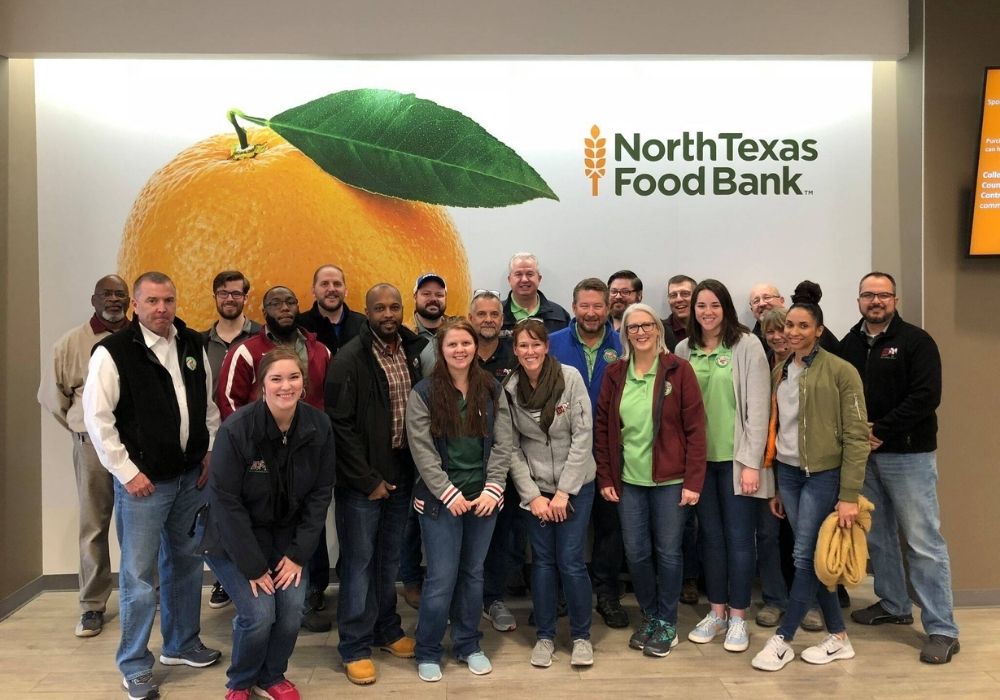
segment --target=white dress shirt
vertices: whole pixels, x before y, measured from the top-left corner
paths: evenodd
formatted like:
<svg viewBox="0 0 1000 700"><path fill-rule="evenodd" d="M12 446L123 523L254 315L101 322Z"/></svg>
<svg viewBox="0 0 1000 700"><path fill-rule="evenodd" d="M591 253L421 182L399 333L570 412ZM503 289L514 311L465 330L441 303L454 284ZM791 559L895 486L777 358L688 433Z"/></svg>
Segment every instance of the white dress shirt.
<svg viewBox="0 0 1000 700"><path fill-rule="evenodd" d="M131 460L117 430L114 412L120 397L120 378L117 366L106 348L102 346L96 348L89 362L87 378L83 393L84 421L100 461L118 481L125 485L140 472L138 466ZM170 373L180 415L179 442L182 450L186 447L190 432L187 396L177 351L176 327L170 326L168 339L155 334L140 323L140 328L146 345L153 353L159 362ZM219 411L213 400L213 383L211 370L206 353L201 351L206 374L206 421L209 433L209 449L211 451L220 422Z"/></svg>

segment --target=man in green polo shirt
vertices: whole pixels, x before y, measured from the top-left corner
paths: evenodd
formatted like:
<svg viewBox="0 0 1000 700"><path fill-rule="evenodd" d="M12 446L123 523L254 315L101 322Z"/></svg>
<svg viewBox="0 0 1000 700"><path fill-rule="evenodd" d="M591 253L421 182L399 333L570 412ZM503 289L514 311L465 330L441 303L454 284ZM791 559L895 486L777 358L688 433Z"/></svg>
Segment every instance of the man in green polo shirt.
<svg viewBox="0 0 1000 700"><path fill-rule="evenodd" d="M503 304L504 312L503 330L507 336L518 321L531 317L540 319L550 333L564 328L569 324L570 315L562 306L546 298L539 288L542 277L539 268L537 257L527 251L514 254L510 261L508 279L512 291Z"/></svg>

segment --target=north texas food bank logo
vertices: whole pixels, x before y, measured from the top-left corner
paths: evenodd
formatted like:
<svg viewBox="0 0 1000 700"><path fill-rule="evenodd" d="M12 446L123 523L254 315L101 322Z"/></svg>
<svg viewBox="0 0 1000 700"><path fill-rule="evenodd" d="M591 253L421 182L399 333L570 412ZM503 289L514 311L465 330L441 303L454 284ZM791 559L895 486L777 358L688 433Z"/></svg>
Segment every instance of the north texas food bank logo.
<svg viewBox="0 0 1000 700"><path fill-rule="evenodd" d="M801 181L812 163L819 158L818 140L814 138L776 138L747 135L740 131L709 132L686 130L667 138L649 138L639 133L613 133L613 196L702 196L813 195L814 191ZM596 123L584 139L583 160L585 177L590 181L591 197L600 195L600 181L607 174L608 144Z"/></svg>

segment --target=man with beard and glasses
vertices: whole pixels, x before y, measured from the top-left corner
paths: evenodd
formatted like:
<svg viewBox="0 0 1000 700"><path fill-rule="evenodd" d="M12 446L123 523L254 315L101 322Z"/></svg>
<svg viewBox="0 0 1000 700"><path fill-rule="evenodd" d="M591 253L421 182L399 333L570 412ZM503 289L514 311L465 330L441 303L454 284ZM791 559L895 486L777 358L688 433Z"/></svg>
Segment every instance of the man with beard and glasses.
<svg viewBox="0 0 1000 700"><path fill-rule="evenodd" d="M598 278L587 278L578 283L573 291L573 319L567 328L549 335L549 351L560 363L574 367L580 372L589 393L593 414L596 415L596 405L606 367L618 361L622 350L619 335L614 329L609 319L609 287ZM623 628L629 625L628 615L620 603L622 592L618 579L624 563L624 545L616 504L609 502L595 492L591 518L594 530L594 540L591 561L591 571L597 603L596 609L610 628Z"/></svg>
<svg viewBox="0 0 1000 700"><path fill-rule="evenodd" d="M335 356L340 348L356 336L365 322L365 315L351 310L346 303L348 290L344 271L338 265L326 264L321 266L314 272L312 292L314 297L314 303L310 309L298 315L297 320L298 325L307 330L316 334L317 339L330 350L331 356Z"/></svg>
<svg viewBox="0 0 1000 700"><path fill-rule="evenodd" d="M621 320L625 310L631 304L641 302L643 295L643 284L636 274L630 270L620 270L610 276L607 283L609 288L610 300L610 314L614 330L620 332Z"/></svg>
<svg viewBox="0 0 1000 700"><path fill-rule="evenodd" d="M222 362L231 347L259 333L262 325L247 318L244 313L244 306L250 287L249 281L242 272L235 270L226 270L217 274L213 281L212 286L218 318L212 327L202 333L205 343L205 347L212 373L217 381L220 376ZM209 603L214 607L222 606ZM227 598L223 605L229 602Z"/></svg>
<svg viewBox="0 0 1000 700"><path fill-rule="evenodd" d="M116 275L109 275L98 280L90 299L94 312L87 322L67 332L54 344L51 366L43 371L37 399L73 437L73 461L79 501L79 600L81 616L75 630L77 637L91 637L102 633L105 609L112 589L111 564L108 539L114 501L113 478L101 463L86 430L84 422L83 393L91 351L98 342L128 325L127 311L129 299L126 283Z"/></svg>
<svg viewBox="0 0 1000 700"><path fill-rule="evenodd" d="M410 505L415 467L408 448L405 429L405 409L410 390L421 378L420 354L428 341L403 326L403 306L399 289L382 282L366 292L366 322L358 336L341 349L327 376L327 412L331 419L337 446L337 467L335 519L341 550L338 610L339 652L349 681L362 685L376 682L376 670L371 658L373 645L401 659L415 656L415 639L405 636L396 609L396 582L403 531Z"/></svg>
<svg viewBox="0 0 1000 700"><path fill-rule="evenodd" d="M851 613L852 621L864 625L913 624L912 604L907 585L907 573L921 610L921 620L927 637L920 654L920 661L933 664L946 664L959 649L959 631L954 618L949 551L940 531L940 511L937 493L937 408L941 401L942 367L938 347L928 332L903 320L897 311L896 281L888 272L870 272L860 280L858 303L862 318L841 340L840 354L862 375L869 426L870 451L862 494L874 504L872 528L868 541L878 603ZM907 567L904 571L899 533L905 538Z"/></svg>
<svg viewBox="0 0 1000 700"><path fill-rule="evenodd" d="M258 334L231 348L223 362L217 387L216 398L223 420L240 408L256 398L256 364L264 354L278 345L286 345L294 349L307 368L307 387L304 399L309 405L322 409L324 405L323 392L330 351L310 332L297 325L298 300L289 288L277 285L266 292L263 299L264 326Z"/></svg>
<svg viewBox="0 0 1000 700"><path fill-rule="evenodd" d="M669 350L673 352L677 343L687 337L687 325L691 310L691 298L697 283L694 279L686 275L680 274L671 277L667 283L667 299L671 312L666 319L662 320L665 332L664 340Z"/></svg>

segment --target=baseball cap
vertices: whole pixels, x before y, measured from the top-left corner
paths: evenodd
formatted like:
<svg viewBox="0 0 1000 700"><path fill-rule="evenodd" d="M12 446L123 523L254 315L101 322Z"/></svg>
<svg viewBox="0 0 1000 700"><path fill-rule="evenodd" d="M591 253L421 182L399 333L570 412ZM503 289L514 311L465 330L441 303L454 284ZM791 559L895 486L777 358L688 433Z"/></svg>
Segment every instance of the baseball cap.
<svg viewBox="0 0 1000 700"><path fill-rule="evenodd" d="M417 279L414 288L414 294L426 283L430 281L437 281L442 287L446 289L445 279L436 273L432 272L421 274Z"/></svg>

